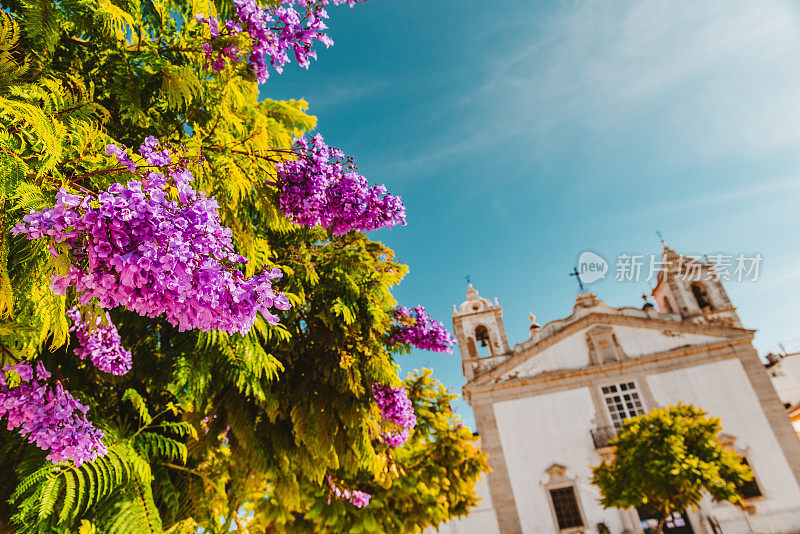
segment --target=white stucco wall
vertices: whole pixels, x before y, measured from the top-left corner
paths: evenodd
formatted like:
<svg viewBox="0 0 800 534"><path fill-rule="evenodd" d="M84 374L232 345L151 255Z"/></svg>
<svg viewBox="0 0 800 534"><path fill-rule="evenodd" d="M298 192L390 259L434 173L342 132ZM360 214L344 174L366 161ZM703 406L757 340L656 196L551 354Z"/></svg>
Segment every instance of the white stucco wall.
<svg viewBox="0 0 800 534"><path fill-rule="evenodd" d="M744 450L754 472L764 497L763 503L769 508L796 507L800 502L800 489L774 435L748 378L739 360L727 360L648 376L647 380L656 402L663 406L680 401L693 404L722 420L723 433L736 437L736 446Z"/></svg>
<svg viewBox="0 0 800 534"><path fill-rule="evenodd" d="M599 324L596 324L581 330L552 346L547 348L508 372L507 377L517 373L524 376L529 376L548 371L583 368L589 365L589 350L586 340L586 332L591 328L595 328ZM660 330L613 325L612 329L622 349L627 356L635 358L647 354L669 350L681 346L702 344L719 341L719 337L673 332L668 335Z"/></svg>
<svg viewBox="0 0 800 534"><path fill-rule="evenodd" d="M573 479L587 533L596 532L597 522L605 522L615 534L634 524L631 512L604 509L598 504L599 492L591 483L591 466L599 463L589 431L595 427L597 414L590 390L583 387L565 391L557 391L494 403L493 410L522 530L526 534L551 534L557 531L546 486L549 477L545 471L554 464L567 466L567 476ZM647 375L645 380L636 379L642 399L648 411L655 407L647 403L642 391L645 381L657 405L665 407L678 402L692 403L722 420L723 432L735 437L739 452L746 453L764 497L757 501L758 511L800 509L800 489L767 420L759 401L739 360L732 359L672 371ZM586 341L586 328L562 340L503 375L506 380L552 371L582 368L589 365L589 353ZM720 341L719 337L694 334L685 334L654 329L608 325L612 327L617 340L627 356L634 358L687 345L700 345ZM493 534L499 531L485 478L477 485L484 502L467 517L441 525L439 532L450 534ZM720 518L733 513L732 506L705 503L702 513L711 512ZM790 375L796 374L800 386L800 357L796 357Z"/></svg>
<svg viewBox="0 0 800 534"><path fill-rule="evenodd" d="M705 335L675 332L665 334L663 330L614 326L613 330L625 354L630 357L635 357L673 349L677 347L688 345L697 345L720 341L719 337Z"/></svg>
<svg viewBox="0 0 800 534"><path fill-rule="evenodd" d="M591 483L590 466L600 463L591 440L590 429L594 427L595 408L587 387L495 403L494 413L505 456L510 482L523 532L527 534L557 533L545 484L549 481L545 471L555 463L568 467L568 477L573 478L587 530L593 533L598 522L605 522L614 534L622 532L625 526L622 513L617 510L604 510L598 503L599 493ZM735 436L737 446L742 448L753 468L764 497L759 502L759 510L793 508L800 504L800 489L782 452L747 376L739 360L726 360L647 376L646 381L658 405L665 406L679 402L692 403L723 420L723 433ZM721 517L733 512L728 505L709 505L706 509ZM451 534L494 532L477 526L471 529L442 530Z"/></svg>
<svg viewBox="0 0 800 534"><path fill-rule="evenodd" d="M520 521L523 533L552 534L559 531L555 525L545 484L548 480L546 470L555 463L568 467L567 477L575 477L576 495L579 499L588 532L595 532L596 522L605 522L615 533L623 530L618 510L604 510L598 505L599 493L591 483L591 472L588 466L598 464L600 460L595 453L590 433L591 423L595 411L588 388L582 388L521 399L499 402L494 405L495 416Z"/></svg>
<svg viewBox="0 0 800 534"><path fill-rule="evenodd" d="M552 346L545 349L510 371L513 373L519 370L528 375L559 369L574 369L589 366L589 356L585 338L585 328Z"/></svg>

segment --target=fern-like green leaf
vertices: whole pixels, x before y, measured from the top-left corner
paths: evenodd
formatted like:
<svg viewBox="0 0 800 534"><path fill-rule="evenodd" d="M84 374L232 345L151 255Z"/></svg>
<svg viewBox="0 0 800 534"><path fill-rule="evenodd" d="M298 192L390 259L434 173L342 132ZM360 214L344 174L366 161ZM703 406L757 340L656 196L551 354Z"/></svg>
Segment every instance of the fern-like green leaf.
<svg viewBox="0 0 800 534"><path fill-rule="evenodd" d="M134 476L126 488L124 500L119 503L112 520L105 525L104 533L113 534L159 534L163 532L160 516L154 502L150 483L145 483Z"/></svg>
<svg viewBox="0 0 800 534"><path fill-rule="evenodd" d="M4 11L0 11L0 91L13 83L17 80L27 71L28 65L27 59L21 55L17 47L19 42L21 33L18 24Z"/></svg>
<svg viewBox="0 0 800 534"><path fill-rule="evenodd" d="M101 1L95 9L94 14L95 23L98 27L102 27L107 35L119 41L127 41L131 34L135 22L132 16L117 5L109 1Z"/></svg>
<svg viewBox="0 0 800 534"><path fill-rule="evenodd" d="M162 81L161 90L166 100L167 105L169 109L186 109L200 95L201 85L199 80L191 67L187 66L178 66L168 65L162 71Z"/></svg>
<svg viewBox="0 0 800 534"><path fill-rule="evenodd" d="M57 496L63 482L62 478L58 476L53 476L47 480L42 489L39 501L38 519L41 521L47 518L52 514Z"/></svg>
<svg viewBox="0 0 800 534"><path fill-rule="evenodd" d="M187 449L185 444L159 434L151 432L146 432L138 435L133 439L134 448L147 458L160 458L169 460L173 459L177 459L185 463L187 456Z"/></svg>
<svg viewBox="0 0 800 534"><path fill-rule="evenodd" d="M58 4L49 0L25 0L22 2L23 8L23 12L22 23L26 36L38 47L43 51L49 53L54 50L60 36Z"/></svg>
<svg viewBox="0 0 800 534"><path fill-rule="evenodd" d="M51 465L46 465L22 480L10 497L9 500L13 502L17 501L20 497L42 481L52 475L54 471L58 472L58 468Z"/></svg>
<svg viewBox="0 0 800 534"><path fill-rule="evenodd" d="M80 486L79 482L80 478L78 474L71 469L64 474L65 488L63 500L58 519L58 524L64 523L71 515L76 508L76 504L78 499L78 490Z"/></svg>
<svg viewBox="0 0 800 534"><path fill-rule="evenodd" d="M123 401L129 400L141 419L144 426L148 425L153 421L143 397L135 389L127 389L122 398Z"/></svg>
<svg viewBox="0 0 800 534"><path fill-rule="evenodd" d="M191 437L197 439L198 436L196 428L189 422L181 421L183 422L165 422L160 424L161 427L172 432L181 437Z"/></svg>
<svg viewBox="0 0 800 534"><path fill-rule="evenodd" d="M18 512L13 518L14 523L20 525L46 524L71 525L98 505L113 498L119 491L129 483L131 470L129 464L137 459L142 460L124 443L119 443L109 448L106 456L97 458L94 462L87 462L78 467L48 464L29 475L19 484L9 501L18 505Z"/></svg>

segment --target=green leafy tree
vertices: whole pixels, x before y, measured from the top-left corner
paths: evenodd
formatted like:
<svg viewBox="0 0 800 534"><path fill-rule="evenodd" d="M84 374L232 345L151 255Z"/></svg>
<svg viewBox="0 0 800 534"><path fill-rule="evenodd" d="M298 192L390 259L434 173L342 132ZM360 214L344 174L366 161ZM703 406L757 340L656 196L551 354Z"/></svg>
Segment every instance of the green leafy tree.
<svg viewBox="0 0 800 534"><path fill-rule="evenodd" d="M688 508L696 508L706 491L715 501L741 504L742 500L736 488L752 478L752 473L748 466L742 463L742 457L722 446L718 438L722 423L718 418L706 417L706 412L693 406L680 404L664 409L654 409L649 413L628 419L612 442L613 460L593 468L593 483L599 487L602 496L601 503L604 507L628 508L648 505L656 509L661 515L656 531L661 532L664 524L673 512L681 512Z"/></svg>
<svg viewBox="0 0 800 534"><path fill-rule="evenodd" d="M304 482L302 486L302 508L290 516L285 516L283 503L277 500L263 501L255 514L266 516L268 523L280 518L279 532L418 532L430 525L437 525L451 518L466 515L477 502L473 489L477 477L488 470L486 456L472 444L476 439L468 428L464 427L451 405L454 395L448 393L444 386L432 378L429 370L410 374L406 381L406 387L415 406L418 422L411 439L405 446L396 449L386 448L378 470L364 469L344 478L350 486L373 495L368 507L360 509L332 500L330 487Z"/></svg>
<svg viewBox="0 0 800 534"><path fill-rule="evenodd" d="M240 532L313 528L319 531L417 531L468 511L475 502L474 482L489 467L450 407L451 397L425 373L411 376L406 383L419 423L405 446L391 449L378 439L383 422L369 390L373 383L401 386L395 359L410 347L391 343L393 289L408 271L390 249L356 231L339 236L322 227L308 228L292 224L279 210L275 165L290 158L293 137L312 131L317 123L303 100L259 100L259 86L243 61L216 72L206 69L201 45L209 41L208 28L194 20L194 14L231 16L231 0L0 0L0 245L0 360L3 365L38 359L88 408L92 423L104 432L108 453L93 462L52 464L17 432L0 427L0 520L18 532L151 533L228 532L235 523ZM247 335L179 330L162 318L146 318L120 307L109 312L126 348L133 353L133 369L121 377L103 373L74 354L76 341L64 312L77 302L74 292L56 296L50 289L51 275L69 268L66 256L43 241L11 235L10 229L31 211L50 207L59 188L75 193L96 194L121 178L119 165L103 153L109 142L134 147L151 135L204 156L205 164L190 163L195 187L218 199L221 222L232 230L236 251L251 260L242 270L250 277L259 267L278 268L285 276L277 285L293 303L274 326L259 318ZM329 478L345 487L372 490L375 506L357 509L329 498Z"/></svg>

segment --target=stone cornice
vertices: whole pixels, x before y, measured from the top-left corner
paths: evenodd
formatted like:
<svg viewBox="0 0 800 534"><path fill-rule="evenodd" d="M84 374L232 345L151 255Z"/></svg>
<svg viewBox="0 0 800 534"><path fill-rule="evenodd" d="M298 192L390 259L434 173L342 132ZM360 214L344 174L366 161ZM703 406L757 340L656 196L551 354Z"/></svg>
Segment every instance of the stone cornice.
<svg viewBox="0 0 800 534"><path fill-rule="evenodd" d="M608 313L590 313L566 325L562 328L538 341L533 345L522 350L492 370L477 377L468 383L463 389L474 389L483 384L492 383L505 373L534 357L545 349L550 347L569 336L593 324L610 324L624 326L629 326L654 330L669 330L684 333L714 336L730 339L741 337L746 337L748 341L752 340L756 330L751 330L728 326L695 323L686 321L676 321L652 317L645 317Z"/></svg>

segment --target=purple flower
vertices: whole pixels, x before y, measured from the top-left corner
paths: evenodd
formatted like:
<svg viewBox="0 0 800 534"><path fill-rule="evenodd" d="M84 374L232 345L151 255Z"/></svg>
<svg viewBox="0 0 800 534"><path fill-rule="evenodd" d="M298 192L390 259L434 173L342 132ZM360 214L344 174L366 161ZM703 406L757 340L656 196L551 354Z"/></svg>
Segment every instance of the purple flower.
<svg viewBox="0 0 800 534"><path fill-rule="evenodd" d="M130 158L130 157L126 150L121 149L115 145L109 144L106 148L105 155L115 155L118 162L127 168L129 172L134 173L136 172L137 166Z"/></svg>
<svg viewBox="0 0 800 534"><path fill-rule="evenodd" d="M349 502L358 508L364 507L368 505L371 499L371 495L363 491L346 489L341 487L328 476L327 480L331 490L331 497L335 498L335 499ZM328 499L328 504L330 504L331 498Z"/></svg>
<svg viewBox="0 0 800 534"><path fill-rule="evenodd" d="M401 446L406 443L406 442L410 436L410 429L405 428L399 431L393 432L388 432L381 434L381 440L389 446L392 447L397 447Z"/></svg>
<svg viewBox="0 0 800 534"><path fill-rule="evenodd" d="M451 353L455 340L442 323L431 318L423 306L416 306L410 310L404 307L395 308L394 316L398 323L394 328L390 340L391 344L407 343L424 350L439 352Z"/></svg>
<svg viewBox="0 0 800 534"><path fill-rule="evenodd" d="M405 208L400 198L387 194L385 186L369 187L366 178L355 172L348 172L354 168L351 158L346 158L340 150L327 145L321 135L315 135L310 142L304 138L296 139L294 149L297 159L277 164L280 193L279 206L289 219L298 224L308 226L322 225L330 228L336 234L345 234L351 230L368 231L405 223Z"/></svg>
<svg viewBox="0 0 800 534"><path fill-rule="evenodd" d="M152 136L148 136L140 147L139 152L145 158L149 165L156 166L166 166L170 164L172 160L171 151L166 149L160 151L156 150L159 145L159 141Z"/></svg>
<svg viewBox="0 0 800 534"><path fill-rule="evenodd" d="M221 225L217 201L191 188L192 174L185 168L173 163L164 172L150 171L140 180L131 180L126 185L114 184L95 198L86 196L76 205L75 196L61 188L53 208L31 213L11 230L15 234L25 233L29 239L51 238L68 246L71 265L65 276L53 276L51 289L62 295L70 286L75 289L80 303L86 305L94 299L105 310L121 305L144 316L153 317L163 316L180 330L195 329L248 333L259 312L268 322L275 323L279 320L269 309L287 310L290 305L286 297L272 290L272 281L281 277L281 272L273 268L246 280L238 265L248 261L234 251L231 230ZM168 149L159 150L159 141L148 136L139 152L151 165L160 166L172 159ZM103 364L118 371L123 370L125 358L118 353ZM164 191L168 186L178 189L178 201L170 200ZM120 159L121 149L110 144L106 151Z"/></svg>
<svg viewBox="0 0 800 534"><path fill-rule="evenodd" d="M36 379L33 378L33 370L27 361L12 367L6 366L3 371L15 370L22 382L15 387L8 388L4 374L0 376L0 418L6 417L8 430L19 428L22 435L42 449L50 451L47 458L55 463L71 460L77 465L106 454L106 448L102 441L103 433L93 427L85 416L89 408L81 404L65 390L60 382L56 382L54 388L45 382L51 376L40 361L36 366Z"/></svg>
<svg viewBox="0 0 800 534"><path fill-rule="evenodd" d="M413 409L413 405L407 394L405 387L394 388L376 383L372 387L372 393L384 420L400 427L400 431L392 431L381 433L381 439L389 446L396 447L405 443L410 435L410 430L415 427L417 421Z"/></svg>
<svg viewBox="0 0 800 534"><path fill-rule="evenodd" d="M371 495L365 492L360 491L356 490L352 490L350 495L349 502L358 508L364 507L368 505L371 499Z"/></svg>
<svg viewBox="0 0 800 534"><path fill-rule="evenodd" d="M107 312L105 314L107 326L102 325L101 316L97 317L93 327L85 323L77 306L73 306L66 314L74 323L70 330L75 332L81 346L75 349L75 353L82 359L89 357L92 363L101 371L115 375L124 375L132 368L132 357L130 352L121 346L121 339Z"/></svg>
<svg viewBox="0 0 800 534"><path fill-rule="evenodd" d="M316 53L313 49L314 42L318 41L328 48L334 42L324 31L328 28L323 21L328 18L326 10L329 0L283 0L280 4L262 8L256 0L234 0L236 20L226 20L222 25L232 36L245 31L250 36L252 51L246 56L258 82L263 84L269 77L269 64L278 73L282 72L284 65L290 61L289 52L290 50L300 66L306 68L310 65L310 59L316 59ZM217 71L224 69L226 56L232 63L240 60L238 49L235 54L227 53L218 55L216 59L212 59L212 52L204 46L207 62ZM219 21L215 18L197 14L195 20L208 25L212 43L221 36ZM334 6L346 3L353 7L357 0L333 0Z"/></svg>

